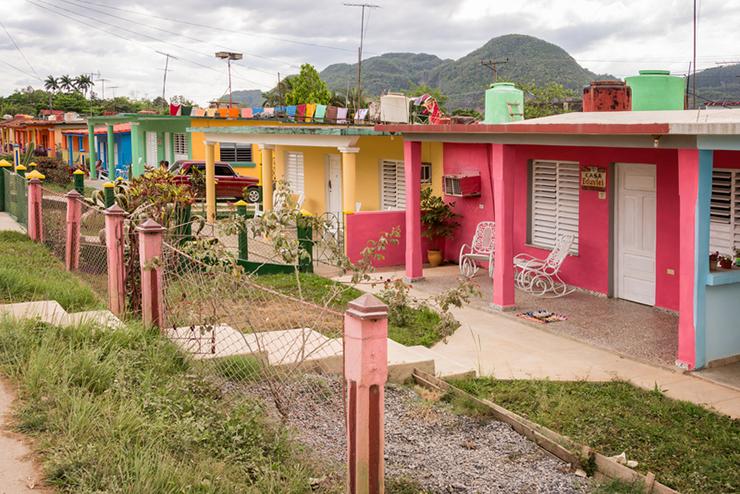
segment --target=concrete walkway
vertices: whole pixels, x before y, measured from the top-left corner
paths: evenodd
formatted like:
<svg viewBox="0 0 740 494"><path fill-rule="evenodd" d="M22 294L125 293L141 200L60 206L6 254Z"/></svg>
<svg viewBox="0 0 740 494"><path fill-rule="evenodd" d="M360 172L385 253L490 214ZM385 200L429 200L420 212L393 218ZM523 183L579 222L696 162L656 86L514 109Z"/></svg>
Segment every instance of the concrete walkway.
<svg viewBox="0 0 740 494"><path fill-rule="evenodd" d="M664 367L649 365L585 343L528 325L508 315L470 306L452 311L462 326L445 342L441 342L433 347L436 352L463 365L473 365L481 375L505 379L536 379L604 381L621 378L649 391L658 386L669 397L706 406L734 418L740 418L740 392L729 387L707 381L682 372ZM423 300L436 293L433 287L426 287L422 280L414 284L410 295ZM376 279L403 276L403 272L386 272L373 275ZM382 287L381 283L372 288L368 285L362 288L371 291L379 291Z"/></svg>
<svg viewBox="0 0 740 494"><path fill-rule="evenodd" d="M12 218L8 213L4 212L0 212L0 231L10 231L25 232L25 229Z"/></svg>

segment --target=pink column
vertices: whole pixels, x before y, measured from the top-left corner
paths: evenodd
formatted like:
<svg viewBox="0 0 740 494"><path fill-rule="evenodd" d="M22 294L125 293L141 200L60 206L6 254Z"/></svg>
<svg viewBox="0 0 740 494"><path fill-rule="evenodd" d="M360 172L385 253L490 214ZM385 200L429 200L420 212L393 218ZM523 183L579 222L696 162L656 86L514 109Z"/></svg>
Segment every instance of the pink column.
<svg viewBox="0 0 740 494"><path fill-rule="evenodd" d="M65 195L66 199L66 237L65 260L65 266L68 271L74 271L78 269L80 252L80 232L81 210L81 205L80 201L82 197L80 193L73 189Z"/></svg>
<svg viewBox="0 0 740 494"><path fill-rule="evenodd" d="M349 494L380 494L384 492L384 386L388 377L387 360L387 306L369 293L349 303L344 322L345 333L344 340L344 371L348 393L347 412L348 490Z"/></svg>
<svg viewBox="0 0 740 494"><path fill-rule="evenodd" d="M513 254L514 194L514 148L509 145L492 144L491 161L495 216L495 246L493 292L493 305L502 310L510 310L514 308L515 302Z"/></svg>
<svg viewBox="0 0 740 494"><path fill-rule="evenodd" d="M108 278L108 306L110 311L117 316L123 315L125 309L125 280L124 257L124 222L126 215L125 211L118 205L113 205L105 211L105 231L107 258Z"/></svg>
<svg viewBox="0 0 740 494"><path fill-rule="evenodd" d="M163 236L164 228L152 219L148 219L136 228L139 234L139 249L141 272L142 318L145 325L162 328L164 321L162 275L162 267L161 263Z"/></svg>
<svg viewBox="0 0 740 494"><path fill-rule="evenodd" d="M416 281L423 278L423 265L421 243L420 195L421 191L421 142L415 141L404 141L404 164L406 195L406 212L405 216L406 230L406 245L405 266L407 282Z"/></svg>
<svg viewBox="0 0 740 494"><path fill-rule="evenodd" d="M678 149L679 184L679 213L680 217L679 236L680 253L679 258L679 315L677 363L690 369L695 367L695 334L696 330L694 319L695 256L696 212L698 195L699 173L699 151L695 149Z"/></svg>
<svg viewBox="0 0 740 494"><path fill-rule="evenodd" d="M41 180L37 178L31 178L28 183L28 192L27 197L28 203L28 216L27 221L28 231L28 235L30 239L36 242L43 242L42 202Z"/></svg>

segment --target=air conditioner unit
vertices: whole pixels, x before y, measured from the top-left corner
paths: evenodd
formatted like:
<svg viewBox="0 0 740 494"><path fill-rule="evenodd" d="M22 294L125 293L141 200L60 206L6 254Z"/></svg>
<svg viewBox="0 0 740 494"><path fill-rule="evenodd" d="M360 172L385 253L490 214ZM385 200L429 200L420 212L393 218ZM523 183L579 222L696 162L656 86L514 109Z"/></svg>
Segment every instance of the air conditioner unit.
<svg viewBox="0 0 740 494"><path fill-rule="evenodd" d="M382 122L397 123L409 123L409 98L402 94L398 93L390 93L380 97L380 119Z"/></svg>
<svg viewBox="0 0 740 494"><path fill-rule="evenodd" d="M473 197L481 195L481 179L480 175L445 175L443 178L443 190L445 195L459 197Z"/></svg>

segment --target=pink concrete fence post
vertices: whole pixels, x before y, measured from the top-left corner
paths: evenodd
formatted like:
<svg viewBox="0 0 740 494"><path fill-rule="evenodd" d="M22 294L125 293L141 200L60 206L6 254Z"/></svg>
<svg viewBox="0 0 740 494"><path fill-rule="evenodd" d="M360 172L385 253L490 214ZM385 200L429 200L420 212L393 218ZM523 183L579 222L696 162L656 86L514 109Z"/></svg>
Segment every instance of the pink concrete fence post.
<svg viewBox="0 0 740 494"><path fill-rule="evenodd" d="M162 271L161 260L164 228L151 218L136 228L139 235L139 249L141 272L142 317L144 324L162 328L164 321Z"/></svg>
<svg viewBox="0 0 740 494"><path fill-rule="evenodd" d="M79 268L80 245L81 199L81 194L74 189L65 195L66 199L66 237L65 260L65 266L68 271L75 271Z"/></svg>
<svg viewBox="0 0 740 494"><path fill-rule="evenodd" d="M42 200L41 179L34 177L29 180L27 197L28 203L28 216L27 221L28 231L28 235L31 240L35 242L43 242Z"/></svg>
<svg viewBox="0 0 740 494"><path fill-rule="evenodd" d="M344 327L344 371L348 394L347 408L348 494L382 494L384 490L384 386L388 377L387 358L387 327L388 307L369 293L347 304L349 309L345 312Z"/></svg>
<svg viewBox="0 0 740 494"><path fill-rule="evenodd" d="M125 274L124 251L124 221L127 213L118 205L114 205L105 210L105 233L107 257L108 279L108 302L109 310L114 314L118 316L122 315L125 310Z"/></svg>

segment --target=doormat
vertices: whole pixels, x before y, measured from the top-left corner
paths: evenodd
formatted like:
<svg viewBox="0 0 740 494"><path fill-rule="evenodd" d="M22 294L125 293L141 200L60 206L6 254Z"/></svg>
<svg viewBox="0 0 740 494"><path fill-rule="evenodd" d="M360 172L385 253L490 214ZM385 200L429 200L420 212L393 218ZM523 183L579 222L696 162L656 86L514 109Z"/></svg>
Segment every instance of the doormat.
<svg viewBox="0 0 740 494"><path fill-rule="evenodd" d="M543 324L567 320L566 316L561 314L555 313L546 310L542 310L523 312L516 315L523 319L532 321Z"/></svg>

